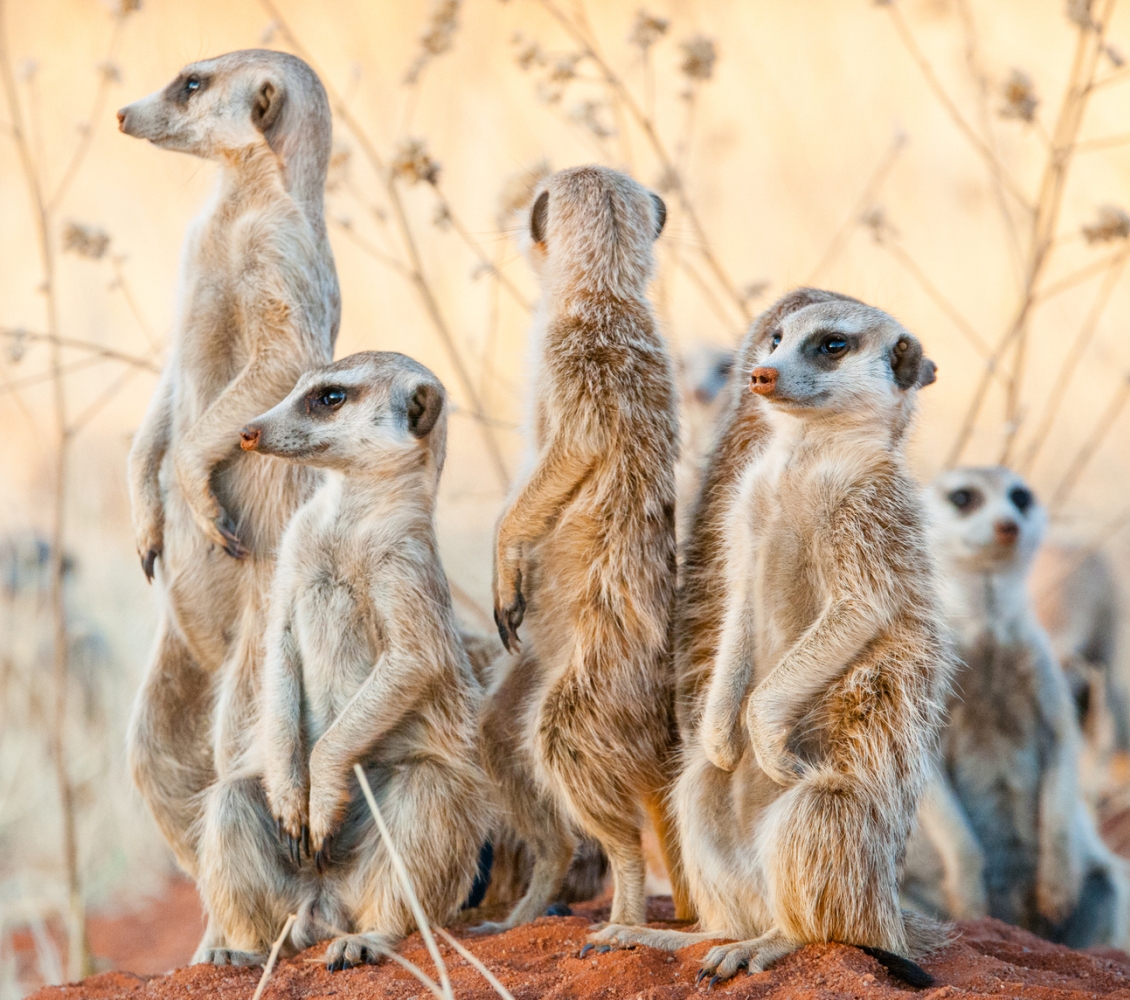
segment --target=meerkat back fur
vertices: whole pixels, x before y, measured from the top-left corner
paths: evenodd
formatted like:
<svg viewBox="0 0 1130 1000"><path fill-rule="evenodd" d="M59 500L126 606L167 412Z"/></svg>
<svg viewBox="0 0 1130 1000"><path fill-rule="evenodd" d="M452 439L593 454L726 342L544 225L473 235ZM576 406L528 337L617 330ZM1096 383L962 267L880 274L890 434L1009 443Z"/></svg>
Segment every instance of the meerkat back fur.
<svg viewBox="0 0 1130 1000"><path fill-rule="evenodd" d="M923 983L929 978L911 960L945 940L944 929L899 908L898 867L928 768L952 664L935 595L918 490L905 467L905 437L918 387L934 380L934 367L913 337L882 311L842 297L803 292L786 299L764 317L746 369L768 441L753 451L732 495L720 543L727 547L726 604L700 721L674 794L686 874L701 930L687 933L608 926L596 940L671 948L722 936L740 940L708 951L702 970L725 979L744 966L753 972L807 942L832 940L864 947L902 977ZM735 419L732 432L746 438L748 427ZM722 439L715 453L735 457Z"/></svg>
<svg viewBox="0 0 1130 1000"><path fill-rule="evenodd" d="M145 573L152 580L157 563L163 599L157 642L130 722L129 753L134 778L184 870L194 873L200 793L239 758L250 732L262 635L263 605L283 527L316 482L312 471L274 461L250 461L238 451L238 428L285 396L303 370L329 361L341 314L337 279L323 216L324 185L331 143L330 110L321 82L305 62L284 53L252 49L187 65L168 86L118 112L122 132L165 148L215 160L221 167L216 193L187 236L183 258L179 314L169 360L129 454L129 483L137 546Z"/></svg>
<svg viewBox="0 0 1130 1000"><path fill-rule="evenodd" d="M1045 633L1036 619L1026 585L1028 571L1044 530L1046 515L1028 485L1011 471L1000 467L955 469L942 474L928 493L934 546L939 555L944 602L961 658L942 738L942 776L955 821L938 822L935 816L922 815L922 832L909 853L906 886L911 901L916 893L938 911L962 914L968 894L984 899L988 914L1074 947L1126 944L1128 895L1124 863L1103 846L1081 796L1078 769L1079 736L1068 686ZM954 850L954 841L970 834L982 854L972 872L980 868L984 884L970 886L970 874L944 870L967 850ZM943 865L932 863L924 845L932 845Z"/></svg>
<svg viewBox="0 0 1130 1000"><path fill-rule="evenodd" d="M362 764L424 911L433 922L448 923L468 894L490 818L476 731L481 694L459 636L435 537L435 496L444 455L446 424L444 388L429 370L401 354L368 351L305 374L288 397L241 431L245 450L325 469L325 481L293 518L284 535L270 601L261 726L246 769L209 790L201 852L201 894L224 939L198 953L198 960L223 962L261 953L279 933L288 912L303 911L293 937L296 948L307 946L332 927L338 934L325 955L331 970L377 960L414 927L414 917L353 775L353 764Z"/></svg>
<svg viewBox="0 0 1130 1000"><path fill-rule="evenodd" d="M517 661L501 670L484 717L485 754L509 821L535 855L529 888L502 927L534 919L554 897L577 843L577 828L600 843L608 857L614 885L613 919L636 924L645 918L645 864L640 842L641 804L655 824L675 884L679 911L685 914L675 839L664 799L674 763L673 689L667 638L675 583L674 478L678 432L673 368L646 295L654 264L653 245L665 220L663 201L620 172L593 166L562 171L545 180L531 212L529 255L543 287L534 330L533 425L536 460L498 522L495 558L495 615L505 645L517 652L519 626L523 642Z"/></svg>

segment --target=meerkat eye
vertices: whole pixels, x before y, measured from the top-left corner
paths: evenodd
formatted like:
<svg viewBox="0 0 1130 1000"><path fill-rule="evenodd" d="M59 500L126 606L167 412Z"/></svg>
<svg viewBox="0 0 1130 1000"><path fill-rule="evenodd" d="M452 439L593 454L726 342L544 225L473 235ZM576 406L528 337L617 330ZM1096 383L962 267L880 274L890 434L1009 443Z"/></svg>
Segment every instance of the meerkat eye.
<svg viewBox="0 0 1130 1000"><path fill-rule="evenodd" d="M330 386L314 392L311 398L311 410L335 410L341 407L347 399L347 393L343 388Z"/></svg>
<svg viewBox="0 0 1130 1000"><path fill-rule="evenodd" d="M777 348L780 344L782 340L782 335L779 333L775 333L771 339L771 352Z"/></svg>
<svg viewBox="0 0 1130 1000"><path fill-rule="evenodd" d="M824 338L819 349L821 353L833 356L839 356L848 350L848 343L842 336L836 335L831 335Z"/></svg>
<svg viewBox="0 0 1130 1000"><path fill-rule="evenodd" d="M961 512L966 513L976 508L980 502L980 496L976 491L968 489L958 489L948 493L948 500Z"/></svg>
<svg viewBox="0 0 1130 1000"><path fill-rule="evenodd" d="M195 76L191 76L186 81L184 85L184 89L187 94L191 94L197 91L201 88L202 84L201 80Z"/></svg>
<svg viewBox="0 0 1130 1000"><path fill-rule="evenodd" d="M1010 500L1021 514L1025 514L1034 502L1034 497L1030 490L1023 487L1015 487L1010 491L1009 496Z"/></svg>

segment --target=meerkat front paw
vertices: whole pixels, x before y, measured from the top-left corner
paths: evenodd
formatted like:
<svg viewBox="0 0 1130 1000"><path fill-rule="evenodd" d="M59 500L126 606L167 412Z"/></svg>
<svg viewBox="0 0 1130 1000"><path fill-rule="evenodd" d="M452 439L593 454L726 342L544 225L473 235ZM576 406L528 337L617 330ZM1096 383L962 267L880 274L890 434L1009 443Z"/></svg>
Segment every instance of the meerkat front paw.
<svg viewBox="0 0 1130 1000"><path fill-rule="evenodd" d="M135 530L135 540L142 568L148 582L152 583L155 573L155 562L163 554L163 512L158 512L158 516L150 515L142 520Z"/></svg>
<svg viewBox="0 0 1130 1000"><path fill-rule="evenodd" d="M794 783L803 770L802 762L786 748L791 727L781 721L766 698L758 698L756 693L749 701L746 720L750 743L760 768L777 784L786 785Z"/></svg>
<svg viewBox="0 0 1130 1000"><path fill-rule="evenodd" d="M737 768L744 748L741 729L735 719L716 718L708 707L702 723L702 744L708 758L714 766L724 771L731 772Z"/></svg>
<svg viewBox="0 0 1130 1000"><path fill-rule="evenodd" d="M278 837L285 847L293 864L300 866L303 852L308 859L312 856L308 819L308 795L304 786L295 782L278 782L268 780L264 782L270 810L276 821Z"/></svg>
<svg viewBox="0 0 1130 1000"><path fill-rule="evenodd" d="M312 850L319 863L320 868L327 841L339 826L349 799L348 788L342 783L330 780L320 779L312 772L309 802L308 825L309 849Z"/></svg>
<svg viewBox="0 0 1130 1000"><path fill-rule="evenodd" d="M209 483L209 470L197 468L185 460L174 460L174 466L176 478L194 519L204 536L233 558L242 559L250 554L236 533L236 524L211 491Z"/></svg>
<svg viewBox="0 0 1130 1000"><path fill-rule="evenodd" d="M494 617L502 643L508 652L516 652L520 646L517 631L523 620L526 608L526 600L521 590L522 572L517 560L504 562L500 556L498 566L494 590Z"/></svg>

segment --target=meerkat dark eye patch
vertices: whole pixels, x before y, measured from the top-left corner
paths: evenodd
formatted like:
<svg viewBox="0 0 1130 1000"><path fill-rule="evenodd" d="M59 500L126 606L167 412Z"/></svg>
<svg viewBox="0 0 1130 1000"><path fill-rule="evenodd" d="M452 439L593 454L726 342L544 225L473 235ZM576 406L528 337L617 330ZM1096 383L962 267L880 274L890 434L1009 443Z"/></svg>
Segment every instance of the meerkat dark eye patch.
<svg viewBox="0 0 1130 1000"><path fill-rule="evenodd" d="M534 243L544 243L546 238L546 230L549 196L548 191L543 191L536 200L532 209L530 221L530 232Z"/></svg>
<svg viewBox="0 0 1130 1000"><path fill-rule="evenodd" d="M259 88L256 94L251 113L252 122L259 131L267 134L277 122L281 113L284 102L284 92L270 81L265 81Z"/></svg>
<svg viewBox="0 0 1130 1000"><path fill-rule="evenodd" d="M1021 514L1026 514L1034 502L1035 498L1031 491L1024 487L1016 486L1008 494L1010 500Z"/></svg>
<svg viewBox="0 0 1130 1000"><path fill-rule="evenodd" d="M192 97L201 93L208 88L209 78L198 74L181 75L169 85L165 92L166 98L182 107L186 105Z"/></svg>
<svg viewBox="0 0 1130 1000"><path fill-rule="evenodd" d="M409 398L406 406L408 431L417 438L424 438L432 430L442 411L443 403L443 392L433 383L420 383Z"/></svg>
<svg viewBox="0 0 1130 1000"><path fill-rule="evenodd" d="M307 413L314 415L326 415L337 410L347 401L348 393L344 388L337 386L320 386L306 395L306 405Z"/></svg>
<svg viewBox="0 0 1130 1000"><path fill-rule="evenodd" d="M662 198L652 192L651 197L655 206L656 212L656 227L655 236L657 239L664 229L667 216L667 211L665 203Z"/></svg>
<svg viewBox="0 0 1130 1000"><path fill-rule="evenodd" d="M946 497L952 505L964 514L970 513L982 504L983 498L979 491L969 488L960 488L950 492Z"/></svg>

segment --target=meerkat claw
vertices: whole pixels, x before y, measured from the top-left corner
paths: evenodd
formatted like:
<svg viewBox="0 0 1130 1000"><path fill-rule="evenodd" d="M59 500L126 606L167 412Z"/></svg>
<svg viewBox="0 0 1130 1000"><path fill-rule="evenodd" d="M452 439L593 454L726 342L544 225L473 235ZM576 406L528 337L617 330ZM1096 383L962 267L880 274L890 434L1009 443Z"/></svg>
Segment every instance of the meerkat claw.
<svg viewBox="0 0 1130 1000"><path fill-rule="evenodd" d="M157 548L149 548L145 554L141 556L141 566L148 582L152 583L154 578L155 563L160 553Z"/></svg>
<svg viewBox="0 0 1130 1000"><path fill-rule="evenodd" d="M221 510L220 515L214 519L214 525L224 540L223 550L230 556L238 560L246 557L251 553L244 545L235 532L235 525L226 511Z"/></svg>
<svg viewBox="0 0 1130 1000"><path fill-rule="evenodd" d="M596 948L596 945L591 942L584 944L581 950L578 957L582 959L585 958L588 953Z"/></svg>

